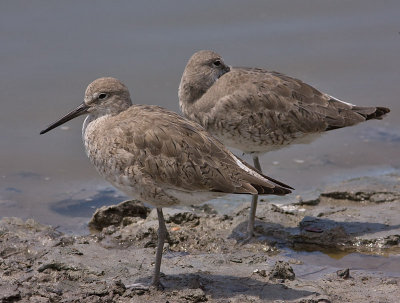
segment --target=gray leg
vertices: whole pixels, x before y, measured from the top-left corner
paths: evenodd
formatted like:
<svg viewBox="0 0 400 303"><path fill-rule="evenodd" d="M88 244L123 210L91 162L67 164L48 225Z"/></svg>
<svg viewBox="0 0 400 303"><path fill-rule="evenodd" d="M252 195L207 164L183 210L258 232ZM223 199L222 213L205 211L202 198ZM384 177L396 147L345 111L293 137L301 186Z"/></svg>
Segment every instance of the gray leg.
<svg viewBox="0 0 400 303"><path fill-rule="evenodd" d="M167 234L167 230L164 219L163 215L162 208L157 208L158 219L159 223L158 236L158 242L156 254L155 268L152 280L151 285L156 287L158 288L162 287L162 286L160 282L160 271L162 256L165 239Z"/></svg>
<svg viewBox="0 0 400 303"><path fill-rule="evenodd" d="M158 243L156 253L156 257L154 273L152 279L150 286L153 286L159 289L163 289L163 285L160 282L160 270L163 250L165 239L167 234L167 230L164 219L162 210L161 208L157 208L158 219L159 223L158 234ZM126 285L126 289L127 288L138 290L149 290L149 285L141 283L135 283L130 285Z"/></svg>
<svg viewBox="0 0 400 303"><path fill-rule="evenodd" d="M247 231L247 240L249 240L253 237L254 233L255 216L256 212L257 205L258 199L258 195L253 195L252 198L251 206L250 211L248 224ZM254 157L253 155L253 160L255 168L259 170L260 172L262 171L261 168L258 156L256 154Z"/></svg>

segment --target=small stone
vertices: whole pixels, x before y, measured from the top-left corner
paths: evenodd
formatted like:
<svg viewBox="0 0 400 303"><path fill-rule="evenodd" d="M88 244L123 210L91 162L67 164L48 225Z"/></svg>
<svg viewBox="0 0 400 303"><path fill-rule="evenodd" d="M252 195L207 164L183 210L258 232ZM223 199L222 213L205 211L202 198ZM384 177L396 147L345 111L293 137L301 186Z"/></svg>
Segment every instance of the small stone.
<svg viewBox="0 0 400 303"><path fill-rule="evenodd" d="M18 290L16 286L8 285L0 285L0 302L16 302L20 300L21 299L21 295L19 290Z"/></svg>
<svg viewBox="0 0 400 303"><path fill-rule="evenodd" d="M394 279L391 279L387 280L383 283L390 285L397 285L398 283L398 281Z"/></svg>
<svg viewBox="0 0 400 303"><path fill-rule="evenodd" d="M46 263L40 266L37 270L38 272L42 272L46 270L46 269L57 270L55 271L69 270L76 271L77 269L77 268L70 266L67 265L67 264L59 262L49 262L51 263Z"/></svg>
<svg viewBox="0 0 400 303"><path fill-rule="evenodd" d="M189 223L193 226L195 226L199 225L200 221L199 222L199 217L195 214L191 212L179 212L174 214L166 216L165 220L167 223L171 223L180 224Z"/></svg>
<svg viewBox="0 0 400 303"><path fill-rule="evenodd" d="M74 255L79 255L79 256L83 255L83 253L77 249L72 247L72 248L67 249L66 252L67 254Z"/></svg>
<svg viewBox="0 0 400 303"><path fill-rule="evenodd" d="M150 209L137 200L130 200L119 203L118 205L106 206L102 207L96 211L89 222L89 227L99 231L106 227L113 225L116 226L120 225L124 217L139 217L144 219L149 215Z"/></svg>
<svg viewBox="0 0 400 303"><path fill-rule="evenodd" d="M261 275L259 276L266 277L267 275L266 270L262 269L263 270L257 269L256 269L252 272L259 275Z"/></svg>
<svg viewBox="0 0 400 303"><path fill-rule="evenodd" d="M180 297L186 301L184 302L190 302L194 303L203 302L209 301L208 300L203 290L201 289L184 289L186 290L182 290Z"/></svg>
<svg viewBox="0 0 400 303"><path fill-rule="evenodd" d="M299 201L293 204L296 205L301 205L301 206L305 205L314 206L319 204L320 202L320 198L309 200L304 201L301 197L297 200Z"/></svg>
<svg viewBox="0 0 400 303"><path fill-rule="evenodd" d="M230 261L234 263L243 263L243 260L240 258L231 258Z"/></svg>
<svg viewBox="0 0 400 303"><path fill-rule="evenodd" d="M293 269L289 264L288 262L281 261L277 261L274 265L272 269L269 273L269 277L272 279L283 279L294 280L295 278L295 274Z"/></svg>
<svg viewBox="0 0 400 303"><path fill-rule="evenodd" d="M112 291L117 294L121 295L125 292L126 288L126 286L120 281L122 280L119 280L115 281L111 288L112 288Z"/></svg>
<svg viewBox="0 0 400 303"><path fill-rule="evenodd" d="M369 200L372 202L377 203L381 203L394 201L399 196L395 194L388 192L384 192L380 193L376 193L371 196L370 196Z"/></svg>
<svg viewBox="0 0 400 303"><path fill-rule="evenodd" d="M384 245L389 246L394 246L399 244L400 242L400 235L390 235L384 238Z"/></svg>
<svg viewBox="0 0 400 303"><path fill-rule="evenodd" d="M336 272L338 276L344 279L346 279L350 278L350 271L348 267L347 269L339 270Z"/></svg>
<svg viewBox="0 0 400 303"><path fill-rule="evenodd" d="M64 247L72 245L76 242L75 241L74 237L68 236L64 236L59 239L59 241L53 246L59 246Z"/></svg>

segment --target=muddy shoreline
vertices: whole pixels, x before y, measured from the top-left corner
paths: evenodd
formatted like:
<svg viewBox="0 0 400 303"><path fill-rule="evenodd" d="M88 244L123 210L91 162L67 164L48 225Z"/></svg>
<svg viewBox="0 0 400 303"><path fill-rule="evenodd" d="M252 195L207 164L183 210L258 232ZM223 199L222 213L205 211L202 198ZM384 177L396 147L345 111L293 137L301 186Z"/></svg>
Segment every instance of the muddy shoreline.
<svg viewBox="0 0 400 303"><path fill-rule="evenodd" d="M396 259L400 254L400 199L399 176L390 176L391 182L372 182L368 178L354 182L348 182L326 190L315 199L304 201L299 196L294 203L284 205L261 203L257 212L256 229L257 237L248 244L241 243L246 227L249 202L229 214L220 214L209 204L190 209L164 209L169 234L162 265L164 290L134 291L125 286L133 283L149 281L152 273L156 242L157 218L154 211L135 201L123 202L116 206L104 207L96 211L90 222L91 235L78 236L61 233L52 227L43 225L31 219L7 218L0 219L0 302L362 302L396 302L400 294L400 267L396 267ZM318 256L311 254L304 258L297 252L318 251L337 256L354 253L380 259L389 256L386 261L373 266L362 268L356 265L345 268L338 268L322 261L314 262ZM392 262L388 267L391 271L383 270L385 262Z"/></svg>

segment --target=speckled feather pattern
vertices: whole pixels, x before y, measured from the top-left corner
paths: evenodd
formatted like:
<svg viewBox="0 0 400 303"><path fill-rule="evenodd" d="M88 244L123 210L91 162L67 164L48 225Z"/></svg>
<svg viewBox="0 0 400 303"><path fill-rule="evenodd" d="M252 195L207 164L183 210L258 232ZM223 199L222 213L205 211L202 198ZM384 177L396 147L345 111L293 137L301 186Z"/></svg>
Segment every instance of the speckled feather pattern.
<svg viewBox="0 0 400 303"><path fill-rule="evenodd" d="M300 80L279 73L257 68L227 68L220 55L210 51L201 51L192 56L187 65L182 77L179 92L181 110L186 117L201 124L211 133L221 139L224 144L237 148L245 152L264 152L282 147L293 143L306 141L327 130L349 126L353 125L371 118L378 118L390 110L379 107L359 107L341 101L321 92ZM217 80L198 83L198 79L205 79L211 72L207 70L220 70L221 74ZM220 60L222 64L218 66L207 64L213 60ZM196 91L201 93L192 93L192 87L196 87ZM203 73L203 77L196 74Z"/></svg>
<svg viewBox="0 0 400 303"><path fill-rule="evenodd" d="M100 174L115 186L126 193L146 202L159 207L169 206L186 203L181 197L190 198L191 193L203 193L202 198L198 199L198 203L221 194L232 193L246 193L254 194L258 193L285 194L291 191L274 184L257 173L258 177L253 176L238 166L236 157L227 150L222 144L207 133L201 126L182 117L177 114L156 106L134 105L116 115L106 115L99 117L88 116L83 128L83 138L87 155Z"/></svg>

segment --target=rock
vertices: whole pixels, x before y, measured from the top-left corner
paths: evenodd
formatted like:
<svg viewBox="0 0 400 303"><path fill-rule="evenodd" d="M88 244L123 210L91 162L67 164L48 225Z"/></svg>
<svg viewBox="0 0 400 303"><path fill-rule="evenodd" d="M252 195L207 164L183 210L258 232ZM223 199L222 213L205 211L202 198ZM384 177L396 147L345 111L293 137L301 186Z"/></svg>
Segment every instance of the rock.
<svg viewBox="0 0 400 303"><path fill-rule="evenodd" d="M383 245L386 246L392 246L399 245L400 243L400 235L389 235L383 239Z"/></svg>
<svg viewBox="0 0 400 303"><path fill-rule="evenodd" d="M326 197L341 200L361 201L369 200L369 198L371 195L371 193L365 192L356 192L356 193L345 191L332 191L334 192L322 193L321 193L320 197Z"/></svg>
<svg viewBox="0 0 400 303"><path fill-rule="evenodd" d="M338 276L344 279L346 279L350 278L350 271L348 267L347 269L339 270L336 272Z"/></svg>
<svg viewBox="0 0 400 303"><path fill-rule="evenodd" d="M233 257L228 260L234 263L243 263L243 262L242 258L239 258Z"/></svg>
<svg viewBox="0 0 400 303"><path fill-rule="evenodd" d="M208 300L203 290L201 289L186 289L181 291L180 297L186 301L184 302L191 302L195 303L200 302L204 302L208 301Z"/></svg>
<svg viewBox="0 0 400 303"><path fill-rule="evenodd" d="M252 272L259 275L262 277L266 277L267 275L266 270L262 269L263 270L257 269L256 269Z"/></svg>
<svg viewBox="0 0 400 303"><path fill-rule="evenodd" d="M355 246L363 246L371 248L376 248L380 249L385 248L389 248L395 246L399 246L400 244L400 235L395 234L397 235L389 235L385 237L381 238L367 239L358 239L356 243L355 241Z"/></svg>
<svg viewBox="0 0 400 303"><path fill-rule="evenodd" d="M105 227L112 225L117 226L122 222L125 217L139 217L144 219L149 215L150 209L142 204L140 201L134 200L130 200L119 203L118 205L106 206L102 207L96 211L89 222L89 227L101 231Z"/></svg>
<svg viewBox="0 0 400 303"><path fill-rule="evenodd" d="M393 279L388 279L390 280L385 280L384 283L388 285L397 285L398 284L397 280Z"/></svg>
<svg viewBox="0 0 400 303"><path fill-rule="evenodd" d="M399 198L399 197L398 193L384 192L380 192L382 193L375 193L370 196L369 200L372 202L377 203L390 202L395 200Z"/></svg>
<svg viewBox="0 0 400 303"><path fill-rule="evenodd" d="M334 192L321 193L320 197L325 197L342 200L361 201L368 201L376 203L390 202L395 200L399 198L399 193L389 192L376 192L360 191L356 192L342 191L332 191Z"/></svg>
<svg viewBox="0 0 400 303"><path fill-rule="evenodd" d="M19 289L18 291L17 286L7 285L0 285L0 302L8 303L9 302L16 302L20 300L21 299L21 295Z"/></svg>
<svg viewBox="0 0 400 303"><path fill-rule="evenodd" d="M110 287L114 294L122 295L126 290L126 286L120 281L122 280L116 280L118 281L114 281L113 285Z"/></svg>
<svg viewBox="0 0 400 303"><path fill-rule="evenodd" d="M295 278L295 274L292 267L290 266L288 262L281 261L277 261L274 265L272 269L269 273L269 277L272 279L283 279L294 280Z"/></svg>
<svg viewBox="0 0 400 303"><path fill-rule="evenodd" d="M72 266L70 266L64 263L58 262L49 262L51 263L46 263L42 265L37 269L39 271L37 272L42 272L46 270L46 269L50 269L58 271L64 270L68 270L77 271L78 269Z"/></svg>
<svg viewBox="0 0 400 303"><path fill-rule="evenodd" d="M165 219L166 223L173 223L181 225L179 224L191 223L192 226L197 226L199 223L199 217L195 214L191 212L178 212L178 213L167 215Z"/></svg>
<svg viewBox="0 0 400 303"><path fill-rule="evenodd" d="M297 205L302 206L306 205L310 206L314 206L319 204L320 202L320 198L318 198L310 200L303 201L302 198L299 198L299 201L295 203L293 203L293 205Z"/></svg>
<svg viewBox="0 0 400 303"><path fill-rule="evenodd" d="M349 236L343 227L340 222L336 222L331 220L325 220L309 216L305 216L299 225L300 229L300 234L292 236L295 244L317 244L326 247L337 247L339 243L344 243L348 240Z"/></svg>
<svg viewBox="0 0 400 303"><path fill-rule="evenodd" d="M64 247L72 245L76 242L75 241L74 237L70 236L64 236L60 238L54 246L59 246Z"/></svg>

